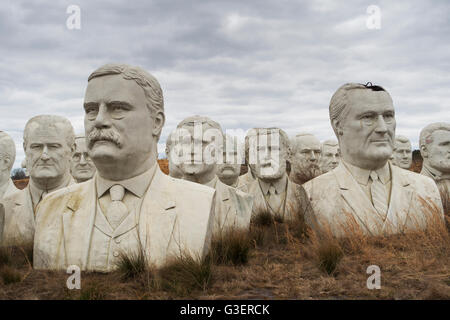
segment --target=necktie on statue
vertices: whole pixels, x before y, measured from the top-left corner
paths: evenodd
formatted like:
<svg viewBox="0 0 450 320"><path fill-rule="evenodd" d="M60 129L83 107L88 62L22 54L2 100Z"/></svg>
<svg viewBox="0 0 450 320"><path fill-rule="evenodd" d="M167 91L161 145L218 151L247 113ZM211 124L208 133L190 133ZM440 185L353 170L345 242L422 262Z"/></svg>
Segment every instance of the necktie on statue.
<svg viewBox="0 0 450 320"><path fill-rule="evenodd" d="M271 183L271 185L268 190L269 195L268 200L269 205L273 212L278 214L280 210L281 204L281 199L280 195L277 194L276 189Z"/></svg>
<svg viewBox="0 0 450 320"><path fill-rule="evenodd" d="M119 185L115 185L110 188L109 193L110 191L111 202L107 210L106 216L111 226L116 229L127 215L128 213L128 209L122 201L125 194L125 190L123 186Z"/></svg>
<svg viewBox="0 0 450 320"><path fill-rule="evenodd" d="M372 199L373 204L378 213L384 217L385 219L387 212L388 206L386 193L386 189L385 187L380 180L378 174L374 171L373 170L370 174L370 178L372 179L372 183L370 188Z"/></svg>

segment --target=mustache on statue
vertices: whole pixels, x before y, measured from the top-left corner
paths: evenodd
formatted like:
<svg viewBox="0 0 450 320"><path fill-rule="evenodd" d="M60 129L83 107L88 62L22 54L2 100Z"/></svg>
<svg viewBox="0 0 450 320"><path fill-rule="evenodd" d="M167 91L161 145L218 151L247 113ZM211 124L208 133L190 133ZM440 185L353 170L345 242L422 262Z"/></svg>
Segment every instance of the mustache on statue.
<svg viewBox="0 0 450 320"><path fill-rule="evenodd" d="M89 148L90 148L98 141L109 141L115 144L120 148L122 147L122 144L120 140L120 135L117 133L112 129L94 129L88 134Z"/></svg>

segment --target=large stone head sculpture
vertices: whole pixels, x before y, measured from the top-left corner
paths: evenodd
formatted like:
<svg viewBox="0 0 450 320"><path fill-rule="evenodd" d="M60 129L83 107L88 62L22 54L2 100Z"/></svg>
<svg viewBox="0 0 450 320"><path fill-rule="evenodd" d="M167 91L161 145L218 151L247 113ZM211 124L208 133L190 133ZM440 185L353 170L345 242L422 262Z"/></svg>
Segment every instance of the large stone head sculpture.
<svg viewBox="0 0 450 320"><path fill-rule="evenodd" d="M72 153L74 150L74 144L75 136L73 128L69 120L61 116L51 115L40 115L30 119L27 123L24 130L24 140L23 145L26 158L26 167L33 182L48 190L61 184L66 177L70 174L70 161Z"/></svg>
<svg viewBox="0 0 450 320"><path fill-rule="evenodd" d="M90 179L95 175L96 169L94 164L91 158L89 157L86 142L85 135L80 135L75 137L75 150L72 156L71 165L71 173L74 179L79 183L86 181Z"/></svg>
<svg viewBox="0 0 450 320"><path fill-rule="evenodd" d="M89 76L84 102L85 116L84 121L88 152L101 176L114 181L122 180L137 176L148 170L156 163L157 153L157 144L165 121L163 97L162 90L156 78L140 68L123 64L108 64L99 68Z"/></svg>
<svg viewBox="0 0 450 320"><path fill-rule="evenodd" d="M207 117L196 115L185 119L178 124L177 131L178 146L181 150L180 168L183 174L183 178L194 182L203 183L207 182L213 179L217 171L217 163L222 163L223 159L223 144L224 140L222 128L218 123Z"/></svg>
<svg viewBox="0 0 450 320"><path fill-rule="evenodd" d="M395 137L393 154L392 157L392 163L395 165L404 169L409 169L412 163L412 149L410 140L406 136L396 135Z"/></svg>
<svg viewBox="0 0 450 320"><path fill-rule="evenodd" d="M257 178L267 182L279 179L286 173L286 162L289 158L290 154L290 143L287 134L282 130L278 128L254 128L249 135L249 162L254 168L254 172Z"/></svg>
<svg viewBox="0 0 450 320"><path fill-rule="evenodd" d="M240 173L241 166L242 160L242 146L237 140L237 138L227 134L225 137L223 157L223 163L217 165L217 175L222 182L228 185L233 185L239 177Z"/></svg>
<svg viewBox="0 0 450 320"><path fill-rule="evenodd" d="M290 156L291 169L290 176L292 181L296 183L301 184L314 178L320 174L319 161L321 154L321 143L315 136L309 133L299 133L291 141L291 158Z"/></svg>
<svg viewBox="0 0 450 320"><path fill-rule="evenodd" d="M335 92L330 101L329 112L332 127L338 139L342 159L354 166L370 170L375 170L384 166L392 154L394 146L395 126L396 128L395 113L392 99L388 92L382 87L370 84L362 85L364 84L349 83L342 86Z"/></svg>
<svg viewBox="0 0 450 320"><path fill-rule="evenodd" d="M337 141L333 139L330 139L323 142L321 146L321 156L319 160L319 166L322 174L331 171L339 165L340 156L339 145Z"/></svg>
<svg viewBox="0 0 450 320"><path fill-rule="evenodd" d="M175 136L175 131L172 131L167 138L166 142L165 151L168 161L169 170L169 174L171 177L178 178L182 178L183 175L182 172L178 166L173 160L172 156L172 152L175 150L179 150L176 148L176 143L178 142ZM181 156L178 154L173 156L175 157L176 156Z"/></svg>
<svg viewBox="0 0 450 320"><path fill-rule="evenodd" d="M420 133L420 152L423 158L423 166L433 171L434 175L444 175L448 176L450 173L450 123L439 122L427 125Z"/></svg>
<svg viewBox="0 0 450 320"><path fill-rule="evenodd" d="M13 140L7 133L0 131L0 187L4 182L9 181L11 171L13 167L15 161L16 155L16 149L15 144Z"/></svg>

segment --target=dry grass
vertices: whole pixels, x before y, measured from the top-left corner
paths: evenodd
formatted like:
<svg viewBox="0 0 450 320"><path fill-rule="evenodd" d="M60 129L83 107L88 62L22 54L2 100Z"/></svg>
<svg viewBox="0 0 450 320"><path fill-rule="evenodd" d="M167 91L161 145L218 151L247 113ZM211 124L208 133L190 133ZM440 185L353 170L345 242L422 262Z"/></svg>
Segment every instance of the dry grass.
<svg viewBox="0 0 450 320"><path fill-rule="evenodd" d="M220 244L222 260L184 258L172 259L167 266L158 270L143 265L141 257L132 255L123 261L124 265L116 271L108 274L82 272L81 290L69 290L65 287L68 276L65 272L57 272L30 270L23 248L5 248L0 251L0 268L7 268L8 285L0 280L0 299L450 299L450 234L439 218L425 230L399 235L368 237L354 228L351 236L344 238L334 238L330 235L318 234L305 229L303 221L276 222L274 218L270 224L252 224L248 240L249 248L246 264L233 263L233 254L226 258L227 246L245 239L238 237ZM368 275L366 271L369 265L378 265L381 270L381 290L369 290L366 286Z"/></svg>

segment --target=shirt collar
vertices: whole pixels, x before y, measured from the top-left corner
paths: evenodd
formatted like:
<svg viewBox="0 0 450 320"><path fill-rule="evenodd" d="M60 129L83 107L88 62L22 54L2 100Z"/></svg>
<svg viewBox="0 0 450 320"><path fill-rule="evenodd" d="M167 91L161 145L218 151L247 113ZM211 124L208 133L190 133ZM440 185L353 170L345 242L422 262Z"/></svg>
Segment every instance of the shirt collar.
<svg viewBox="0 0 450 320"><path fill-rule="evenodd" d="M97 197L99 198L105 194L111 187L117 184L123 186L127 190L131 192L138 197L142 198L152 181L156 168L157 163L155 163L150 169L139 175L129 179L118 181L114 181L106 179L97 174L96 184L97 188Z"/></svg>
<svg viewBox="0 0 450 320"><path fill-rule="evenodd" d="M271 185L273 185L274 186L277 193L278 194L280 194L284 192L286 188L286 184L287 176L283 174L282 178L279 179L273 182L266 182L262 180L258 179L258 181L265 196L268 192Z"/></svg>
<svg viewBox="0 0 450 320"><path fill-rule="evenodd" d="M29 183L29 188L33 204L35 206L39 203L44 194L47 194L59 189L63 188L68 186L74 181L71 175L67 175L66 181L61 185L56 188L48 190L41 189L36 186L31 177Z"/></svg>
<svg viewBox="0 0 450 320"><path fill-rule="evenodd" d="M213 176L215 177L210 181L204 184L205 185L207 186L215 189L217 182L218 178L217 176Z"/></svg>
<svg viewBox="0 0 450 320"><path fill-rule="evenodd" d="M356 166L352 165L347 162L343 160L342 161L346 168L347 168L358 183L363 185L367 185L369 181L370 174L372 170L363 169ZM391 178L390 176L390 172L389 163L387 162L382 168L375 170L379 178L383 184L385 184L389 182Z"/></svg>

